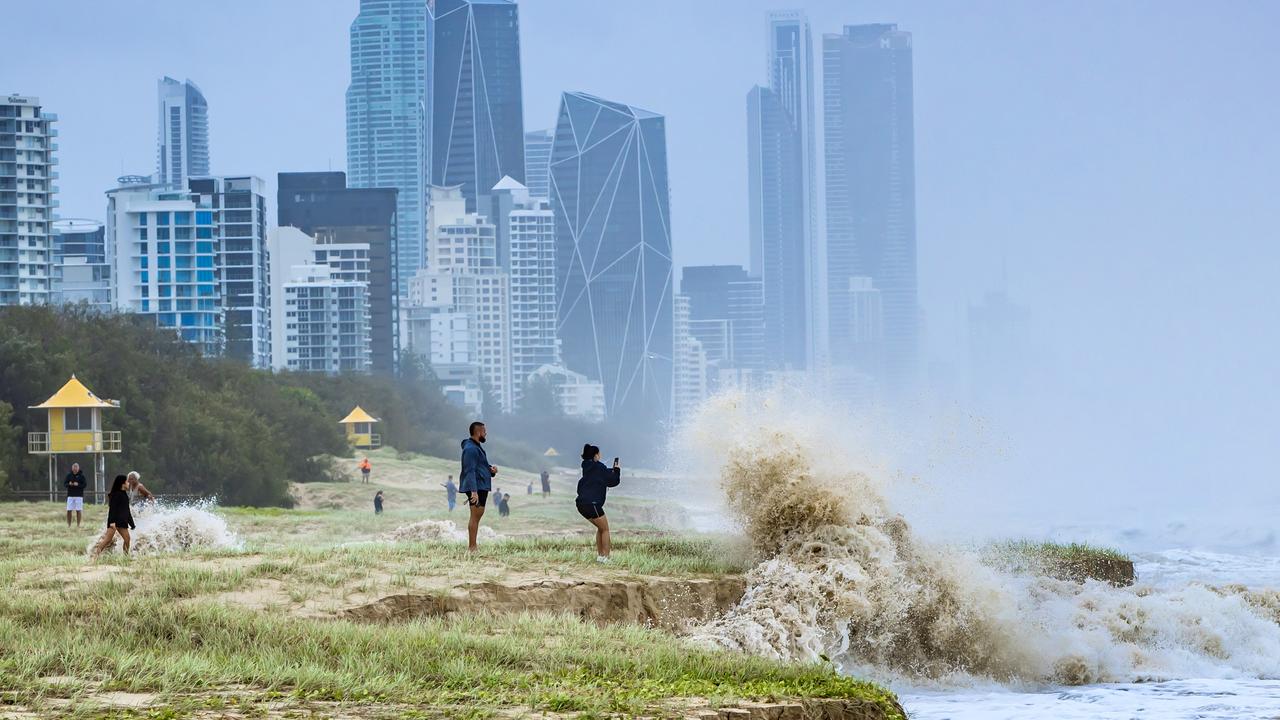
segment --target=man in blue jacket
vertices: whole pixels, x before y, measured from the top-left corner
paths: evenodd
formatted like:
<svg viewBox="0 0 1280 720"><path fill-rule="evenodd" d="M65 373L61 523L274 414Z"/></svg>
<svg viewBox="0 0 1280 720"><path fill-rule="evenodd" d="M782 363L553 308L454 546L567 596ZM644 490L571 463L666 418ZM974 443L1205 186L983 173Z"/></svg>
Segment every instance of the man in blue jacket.
<svg viewBox="0 0 1280 720"><path fill-rule="evenodd" d="M458 490L467 495L470 512L468 527L468 542L470 551L477 550L477 534L491 487L492 478L499 471L496 467L489 464L483 445L486 441L486 428L483 422L472 422L469 428L470 437L462 442L461 467Z"/></svg>

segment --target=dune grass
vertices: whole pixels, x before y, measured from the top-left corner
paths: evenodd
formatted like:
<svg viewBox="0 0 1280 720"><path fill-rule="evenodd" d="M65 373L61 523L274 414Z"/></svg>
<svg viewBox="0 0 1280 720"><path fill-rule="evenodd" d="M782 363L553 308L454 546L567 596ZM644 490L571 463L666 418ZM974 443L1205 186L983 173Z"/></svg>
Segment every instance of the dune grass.
<svg viewBox="0 0 1280 720"><path fill-rule="evenodd" d="M1060 543L1025 539L996 543L983 549L982 554L987 564L1009 571L1039 574L1079 582L1097 580L1120 586L1132 585L1136 580L1132 561L1122 553L1114 549L1083 543Z"/></svg>
<svg viewBox="0 0 1280 720"><path fill-rule="evenodd" d="M1120 561L1130 561L1128 557L1117 550L1087 543L1063 543L1022 539L999 543L994 547L998 550L1020 554L1025 556L1060 562L1075 562L1095 560Z"/></svg>
<svg viewBox="0 0 1280 720"><path fill-rule="evenodd" d="M173 702L221 688L254 688L263 697L289 696L297 699L483 708L522 707L541 710L634 714L665 698L704 697L718 704L747 698L812 697L889 698L882 690L814 665L786 665L743 655L697 650L670 635L634 626L594 627L564 617L532 616L415 621L392 627L238 612L218 605L179 605L154 596L137 597L128 583L104 583L92 598L0 597L0 686L15 692L18 702L36 708L65 690L49 687L46 677L68 676L90 679L71 695L91 689L151 693Z"/></svg>
<svg viewBox="0 0 1280 720"><path fill-rule="evenodd" d="M109 556L88 566L83 552L104 521L102 508L89 507L83 529L66 529L59 506L48 503L0 503L6 522L0 530L0 618L0 716L5 705L47 716L81 718L128 717L132 711L95 705L94 698L110 692L151 693L155 699L136 717L178 717L233 706L241 716L273 716L281 706L297 710L311 703L336 703L348 717L380 709L392 716L507 716L513 708L583 717L686 714L691 697L704 706L747 700L832 697L873 701L895 718L891 694L873 685L841 676L828 666L780 663L742 655L696 648L670 632L628 625L597 626L566 615L489 616L483 613L373 625L338 619L323 611L348 596L417 588L425 593L459 580L501 580L517 574L535 577L713 576L744 571L747 557L726 539L640 532L618 535L611 566L596 565L588 536L530 535L484 544L477 555L449 542L382 543L369 540L422 514L382 515L352 510L218 510L244 539L244 548L128 558ZM250 610L227 600L226 594L252 591L267 582L277 587L280 605ZM75 679L71 684L49 682L61 676Z"/></svg>

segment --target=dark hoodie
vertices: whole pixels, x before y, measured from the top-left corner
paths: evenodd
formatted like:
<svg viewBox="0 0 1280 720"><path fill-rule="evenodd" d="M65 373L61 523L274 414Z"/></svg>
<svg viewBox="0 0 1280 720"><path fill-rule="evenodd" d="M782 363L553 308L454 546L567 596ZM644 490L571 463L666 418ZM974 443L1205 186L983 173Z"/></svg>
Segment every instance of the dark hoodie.
<svg viewBox="0 0 1280 720"><path fill-rule="evenodd" d="M482 445L471 438L467 438L461 444L462 449L458 491L465 493L476 491L491 491L492 476L487 455Z"/></svg>
<svg viewBox="0 0 1280 720"><path fill-rule="evenodd" d="M83 497L85 492L86 484L86 479L81 470L74 472L69 472L66 476L64 483L67 497Z"/></svg>
<svg viewBox="0 0 1280 720"><path fill-rule="evenodd" d="M610 468L600 461L594 460L583 460L582 465L582 477L578 482L576 503L604 506L606 498L607 488L619 486L620 482L620 468Z"/></svg>

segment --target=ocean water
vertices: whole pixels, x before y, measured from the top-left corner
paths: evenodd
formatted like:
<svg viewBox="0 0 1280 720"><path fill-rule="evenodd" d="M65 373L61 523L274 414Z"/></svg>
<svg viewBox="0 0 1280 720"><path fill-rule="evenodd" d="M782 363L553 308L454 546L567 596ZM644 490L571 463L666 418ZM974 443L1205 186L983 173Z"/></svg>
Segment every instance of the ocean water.
<svg viewBox="0 0 1280 720"><path fill-rule="evenodd" d="M911 718L918 720L1122 720L1137 718L1228 720L1280 718L1280 657L1276 657L1272 668L1253 674L1239 672L1226 662L1199 677L1170 673L1170 677L1134 683L1107 683L1094 685L1022 687L976 682L945 687L922 687L901 679L890 681ZM1263 555L1186 548L1139 553L1134 558L1141 585L1168 592L1190 585L1222 586L1239 585L1254 588L1280 588L1280 558ZM1197 544L1219 545L1225 540L1201 538Z"/></svg>
<svg viewBox="0 0 1280 720"><path fill-rule="evenodd" d="M682 457L700 457L708 466L691 470L697 476L720 478L712 517L730 518L750 543L759 561L747 574L747 591L737 607L693 632L696 643L780 659L830 663L850 675L875 679L895 689L912 718L1280 718L1280 561L1274 557L1275 537L1266 527L1245 532L1236 527L1213 542L1197 524L1174 523L1148 530L1097 527L1042 528L1044 538L1085 540L1120 548L1133 555L1140 582L1124 589L1094 581L1080 583L1058 580L1011 566L994 567L974 545L940 540L899 513L886 489L893 478L879 476L854 437L834 448L825 443L828 418L786 397L729 395L708 402L682 439L691 450Z"/></svg>

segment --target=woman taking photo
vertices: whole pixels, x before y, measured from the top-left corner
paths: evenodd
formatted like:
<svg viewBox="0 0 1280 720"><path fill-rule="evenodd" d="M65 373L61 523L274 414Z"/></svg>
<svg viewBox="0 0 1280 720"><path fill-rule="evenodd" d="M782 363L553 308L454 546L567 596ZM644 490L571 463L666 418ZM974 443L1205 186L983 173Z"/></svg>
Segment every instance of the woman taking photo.
<svg viewBox="0 0 1280 720"><path fill-rule="evenodd" d="M590 444L585 444L582 455L582 477L578 482L576 504L579 513L596 527L597 562L609 563L610 549L610 529L604 510L607 488L619 486L620 480L620 463L618 458L614 458L612 468L608 467L600 461L600 449Z"/></svg>
<svg viewBox="0 0 1280 720"><path fill-rule="evenodd" d="M107 521L107 531L95 548L92 556L96 559L101 552L112 545L116 535L121 536L123 552L127 556L130 550L131 540L130 530L136 527L131 513L129 495L125 488L127 479L125 475L116 475L108 497L109 509Z"/></svg>

